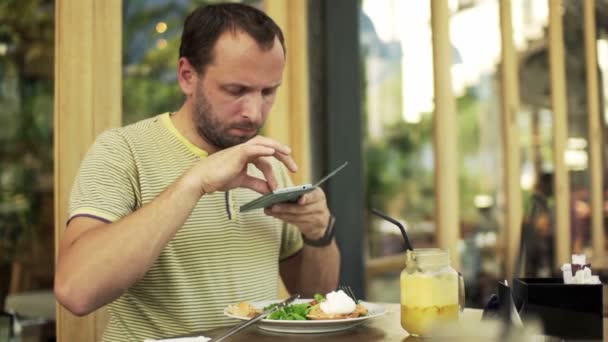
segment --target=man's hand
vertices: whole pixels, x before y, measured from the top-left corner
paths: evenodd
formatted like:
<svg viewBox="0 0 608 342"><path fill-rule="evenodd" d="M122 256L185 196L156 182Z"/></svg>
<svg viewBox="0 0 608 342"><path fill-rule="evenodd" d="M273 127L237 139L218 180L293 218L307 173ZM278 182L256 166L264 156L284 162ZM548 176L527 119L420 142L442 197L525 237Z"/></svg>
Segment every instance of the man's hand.
<svg viewBox="0 0 608 342"><path fill-rule="evenodd" d="M283 163L290 171L294 172L298 169L290 154L290 148L272 139L261 136L258 136L246 142L214 153L203 159L187 172L186 176L201 194L210 193L217 191L225 191L240 187L248 188L261 193L266 193L273 190L277 187L277 182L274 176L271 163L269 157L273 156ZM247 167L248 163L252 163L263 173L265 180L247 175Z"/></svg>
<svg viewBox="0 0 608 342"><path fill-rule="evenodd" d="M318 188L313 191L303 195L298 199L297 203L284 203L276 204L264 210L266 214L277 218L289 223L296 225L302 233L308 238L314 240L323 237L330 218L330 212L327 206L326 197L322 189Z"/></svg>

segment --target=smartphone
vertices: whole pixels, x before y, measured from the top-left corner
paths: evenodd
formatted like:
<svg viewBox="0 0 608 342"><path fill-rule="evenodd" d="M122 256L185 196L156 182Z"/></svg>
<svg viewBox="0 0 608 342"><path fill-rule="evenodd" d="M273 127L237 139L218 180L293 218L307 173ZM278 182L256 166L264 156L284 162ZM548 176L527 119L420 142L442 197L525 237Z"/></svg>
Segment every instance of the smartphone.
<svg viewBox="0 0 608 342"><path fill-rule="evenodd" d="M297 202L298 198L303 195L314 190L324 182L333 176L346 166L349 162L345 162L340 166L338 167L314 184L304 184L275 190L267 194L261 196L245 204L240 207L240 212L245 212L256 209L268 207L278 203L282 203L286 202L293 203Z"/></svg>

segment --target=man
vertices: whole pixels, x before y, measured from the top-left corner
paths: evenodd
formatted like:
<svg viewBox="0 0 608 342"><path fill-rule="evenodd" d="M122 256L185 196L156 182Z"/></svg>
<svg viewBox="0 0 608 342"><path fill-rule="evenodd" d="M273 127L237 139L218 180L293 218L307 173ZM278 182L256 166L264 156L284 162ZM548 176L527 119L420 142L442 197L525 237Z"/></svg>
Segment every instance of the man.
<svg viewBox="0 0 608 342"><path fill-rule="evenodd" d="M339 254L333 236L333 219L327 207L324 192L318 189L301 197L296 204L279 204L264 210L239 213L239 206L279 186L290 185L285 169L295 172L297 168L287 146L258 134L267 117L281 83L285 62L284 37L275 23L258 9L238 4L219 4L196 9L186 20L182 36L178 69L178 82L186 97L183 106L176 113L166 113L122 128L110 130L100 135L85 157L73 187L70 203L70 218L59 247L55 292L59 302L76 315L85 315L109 303L111 318L104 334L104 341L135 341L210 329L235 323L222 315L223 309L230 303L277 298L279 273L289 291L307 296L336 289L339 270Z"/></svg>
<svg viewBox="0 0 608 342"><path fill-rule="evenodd" d="M524 263L525 267L524 274L529 277L548 277L552 276L554 271L553 224L553 214L549 202L553 195L553 174L549 172L544 172L539 175L534 191L531 195L524 216L521 240L525 256Z"/></svg>

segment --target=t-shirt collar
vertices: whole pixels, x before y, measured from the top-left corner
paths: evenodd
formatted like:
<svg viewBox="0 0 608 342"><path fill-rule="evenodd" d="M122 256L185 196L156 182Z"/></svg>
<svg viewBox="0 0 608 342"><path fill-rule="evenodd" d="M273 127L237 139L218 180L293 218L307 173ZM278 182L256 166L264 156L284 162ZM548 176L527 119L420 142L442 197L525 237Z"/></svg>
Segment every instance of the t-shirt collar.
<svg viewBox="0 0 608 342"><path fill-rule="evenodd" d="M165 127L169 130L169 132L173 135L194 154L200 157L204 157L208 156L208 152L202 149L195 145L184 136L178 130L173 123L170 117L170 113L167 112L161 115L161 121Z"/></svg>

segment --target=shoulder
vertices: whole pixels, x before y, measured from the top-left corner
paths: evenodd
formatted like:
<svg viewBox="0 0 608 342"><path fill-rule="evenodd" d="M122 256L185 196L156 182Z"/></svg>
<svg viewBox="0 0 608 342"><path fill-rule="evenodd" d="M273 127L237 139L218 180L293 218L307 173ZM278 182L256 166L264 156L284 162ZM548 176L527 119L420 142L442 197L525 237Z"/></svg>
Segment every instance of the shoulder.
<svg viewBox="0 0 608 342"><path fill-rule="evenodd" d="M140 142L148 141L151 139L161 131L162 124L160 122L160 115L149 118L121 127L108 129L99 134L95 140L94 146L115 148L126 147L135 143Z"/></svg>
<svg viewBox="0 0 608 342"><path fill-rule="evenodd" d="M131 124L112 130L117 134L121 135L124 140L129 141L149 140L154 139L156 135L157 135L164 131L163 116L168 115L165 113L141 120Z"/></svg>

